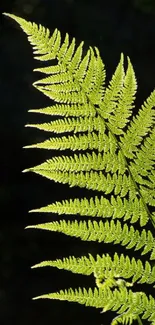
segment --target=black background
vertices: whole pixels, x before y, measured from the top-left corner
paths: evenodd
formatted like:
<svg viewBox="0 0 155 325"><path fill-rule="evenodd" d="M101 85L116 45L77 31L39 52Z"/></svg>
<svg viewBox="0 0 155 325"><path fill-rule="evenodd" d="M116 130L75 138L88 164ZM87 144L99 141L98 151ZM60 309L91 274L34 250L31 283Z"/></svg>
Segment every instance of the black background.
<svg viewBox="0 0 155 325"><path fill-rule="evenodd" d="M25 35L14 21L1 15L0 20L0 110L0 141L1 145L0 158L0 271L0 324L20 324L24 325L39 324L88 324L92 325L103 324L109 324L112 317L111 313L101 314L99 309L89 308L73 303L45 300L31 301L32 297L48 292L52 292L71 287L75 288L81 286L94 287L94 277L86 277L53 268L49 268L31 270L30 266L43 260L60 258L71 255L80 256L90 252L94 255L105 252L104 244L82 242L77 239L70 238L57 233L51 233L32 230L24 230L25 226L50 220L55 220L60 217L37 214L28 214L28 210L49 204L57 200L90 194L80 189L68 189L67 185L56 184L32 173L21 174L21 170L40 163L53 154L45 151L21 149L24 145L42 141L47 135L36 130L24 128L25 123L41 122L44 118L34 114L27 113L28 109L43 107L52 104L48 99L32 87L32 82L37 79L37 75L32 70L40 65L38 61L33 60L32 50ZM131 1L53 0L18 0L14 1L0 0L0 13L5 12L13 13L27 19L46 26L52 31L57 27L62 33L68 32L70 36L76 37L77 41L85 40L85 47L90 45L98 47L106 67L108 81L111 76L120 58L121 51L130 57L134 67L138 83L138 92L136 102L136 110L153 89L154 85L155 66L154 62L155 54L155 6L154 1ZM108 251L112 249L109 244L107 251Z"/></svg>

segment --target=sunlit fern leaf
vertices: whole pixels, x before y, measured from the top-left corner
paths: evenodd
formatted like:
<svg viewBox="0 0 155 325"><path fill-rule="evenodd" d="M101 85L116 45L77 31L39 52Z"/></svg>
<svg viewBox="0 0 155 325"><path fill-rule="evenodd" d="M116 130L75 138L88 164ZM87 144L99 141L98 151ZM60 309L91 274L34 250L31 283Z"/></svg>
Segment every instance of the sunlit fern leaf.
<svg viewBox="0 0 155 325"><path fill-rule="evenodd" d="M91 103L89 103L85 105L76 104L72 104L68 105L69 104L62 105L64 104L59 104L44 108L40 109L32 109L28 111L31 112L43 114L54 116L54 115L58 116L88 116L94 116L96 115L96 111Z"/></svg>
<svg viewBox="0 0 155 325"><path fill-rule="evenodd" d="M110 201L102 196L101 195L100 199L96 196L93 198L88 199L86 198L81 199L81 200L77 198L73 200L72 199L68 200L64 200L61 202L56 202L47 206L29 211L30 212L38 212L53 213L71 215L77 215L94 217L111 218L116 219L123 218L125 221L131 218L131 223L136 222L140 217L140 224L144 226L148 221L148 216L144 208L142 200L138 200L137 198L133 201L124 199L126 198L121 199L118 195L115 200L115 196L111 196L111 201Z"/></svg>
<svg viewBox="0 0 155 325"><path fill-rule="evenodd" d="M66 222L65 220L61 220L60 222L56 221L54 222L46 223L35 225L27 226L27 228L32 228L46 230L56 232L60 232L69 236L77 237L85 241L95 241L109 243L120 244L128 249L135 247L135 251L143 248L142 253L143 255L151 251L152 251L150 259L154 259L155 249L155 239L150 231L146 232L144 228L142 232L135 230L133 226L128 227L126 223L122 227L120 221L114 222L113 220L104 222L100 221L98 222L89 220L88 223L86 221L82 221L78 222L77 220L71 222L71 221Z"/></svg>
<svg viewBox="0 0 155 325"><path fill-rule="evenodd" d="M130 260L129 256L125 257L122 253L119 257L115 252L113 260L109 254L103 254L102 256L96 255L96 261L90 253L89 258L85 256L76 259L73 255L68 258L63 258L63 260L48 261L44 261L40 263L33 266L32 268L49 266L67 270L76 273L86 275L94 274L95 278L100 280L100 282L104 280L103 284L101 283L100 287L104 287L105 282L110 279L110 278L114 280L114 286L118 286L120 278L127 279L131 278L130 282L126 282L126 286L132 286L136 283L146 283L151 284L155 282L155 266L151 267L150 263L146 261L144 266L140 259L136 261L134 257Z"/></svg>
<svg viewBox="0 0 155 325"><path fill-rule="evenodd" d="M74 290L71 288L67 290L49 294L46 294L33 299L53 299L66 300L71 302L75 302L96 308L100 308L105 305L103 312L110 310L116 311L122 319L124 315L126 319L137 320L139 316L143 319L148 318L149 321L154 321L155 314L154 309L155 311L155 302L154 298L150 295L148 299L144 292L132 292L129 288L129 290L124 286L120 286L120 288L112 290L109 287L104 290L95 288L93 292L90 287L88 290L80 288ZM111 324L115 324L115 318L113 323Z"/></svg>
<svg viewBox="0 0 155 325"><path fill-rule="evenodd" d="M127 70L124 69L124 55L122 54L119 62L108 86L105 80L106 75L105 68L98 49L91 47L85 52L83 51L84 41L77 46L75 38L71 39L67 33L62 41L60 32L56 28L51 36L49 30L41 25L37 25L14 15L4 14L15 20L27 35L29 41L33 48L34 58L40 61L47 61L48 66L35 68L34 71L45 74L43 78L34 82L33 86L45 95L58 103L54 105L36 109L29 109L30 112L56 116L55 120L38 124L27 124L26 126L38 129L52 133L52 137L42 142L25 146L25 148L36 148L53 150L71 150L68 156L64 154L48 160L37 166L25 169L24 172L31 171L59 183L67 184L71 187L76 186L90 190L98 191L99 195L88 197L70 199L52 203L44 207L34 209L29 212L54 213L58 215L68 215L77 217L75 221L60 220L26 227L52 231L79 238L84 241L93 241L104 242L106 248L110 242L114 245L116 251L118 247L133 251L133 257L127 255L115 253L112 258L110 254L97 255L95 259L91 254L78 258L71 256L62 260L38 262L34 267L50 266L85 275L93 275L95 288L86 290L86 288L72 289L44 295L35 298L46 298L72 301L102 309L104 313L108 310L114 311L116 315L113 320L112 324L130 324L134 321L141 325L143 319L155 325L155 301L153 297L138 289L138 284L154 285L155 281L155 267L152 263L155 258L155 239L154 235L155 219L155 90L148 97L135 116L133 116L134 101L137 89L137 83L133 67L129 58L127 58ZM134 257L137 250L143 257L143 261ZM78 215L90 217L88 221L78 219ZM57 133L58 137L53 136L53 133ZM91 220L95 217L101 219ZM55 60L52 66L51 60Z"/></svg>

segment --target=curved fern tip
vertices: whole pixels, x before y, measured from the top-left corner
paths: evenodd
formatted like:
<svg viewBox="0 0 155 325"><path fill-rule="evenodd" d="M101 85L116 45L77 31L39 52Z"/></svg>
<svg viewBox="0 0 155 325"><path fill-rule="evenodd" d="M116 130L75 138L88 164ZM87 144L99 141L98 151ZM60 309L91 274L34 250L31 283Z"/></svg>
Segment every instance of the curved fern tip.
<svg viewBox="0 0 155 325"><path fill-rule="evenodd" d="M17 16L13 14L4 12L5 13L1 13L4 15L11 18L12 19L16 20L17 23L18 21L18 19L22 19L22 18Z"/></svg>
<svg viewBox="0 0 155 325"><path fill-rule="evenodd" d="M6 16L10 16L10 14L5 12L1 13Z"/></svg>
<svg viewBox="0 0 155 325"><path fill-rule="evenodd" d="M23 229L30 229L31 228L32 229L36 227L33 225L29 225L31 226L27 226Z"/></svg>
<svg viewBox="0 0 155 325"><path fill-rule="evenodd" d="M28 149L35 148L35 145L26 145L21 148L25 149Z"/></svg>
<svg viewBox="0 0 155 325"><path fill-rule="evenodd" d="M25 127L30 127L31 125L30 124L26 124Z"/></svg>
<svg viewBox="0 0 155 325"><path fill-rule="evenodd" d="M47 294L39 296L36 297L33 297L32 300L45 299L49 299L49 295Z"/></svg>
<svg viewBox="0 0 155 325"><path fill-rule="evenodd" d="M123 61L124 61L124 55L125 54L121 53L120 60Z"/></svg>
<svg viewBox="0 0 155 325"><path fill-rule="evenodd" d="M32 265L31 268L32 269L37 268L37 265L39 264L34 264L36 265Z"/></svg>
<svg viewBox="0 0 155 325"><path fill-rule="evenodd" d="M41 210L39 209L31 209L33 210L29 210L28 213L40 212L39 211Z"/></svg>
<svg viewBox="0 0 155 325"><path fill-rule="evenodd" d="M28 145L24 146L21 148L24 149L31 147Z"/></svg>
<svg viewBox="0 0 155 325"><path fill-rule="evenodd" d="M32 300L36 300L40 299L40 296L36 296L38 297L33 297Z"/></svg>
<svg viewBox="0 0 155 325"><path fill-rule="evenodd" d="M22 170L22 173L25 173L29 171L29 169L26 169Z"/></svg>

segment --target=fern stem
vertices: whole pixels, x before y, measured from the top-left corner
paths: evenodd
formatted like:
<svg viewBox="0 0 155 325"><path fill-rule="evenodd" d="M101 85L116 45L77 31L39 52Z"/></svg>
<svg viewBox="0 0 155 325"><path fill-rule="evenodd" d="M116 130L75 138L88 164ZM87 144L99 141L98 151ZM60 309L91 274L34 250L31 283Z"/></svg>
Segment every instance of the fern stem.
<svg viewBox="0 0 155 325"><path fill-rule="evenodd" d="M139 325L143 325L143 324L138 314L137 319Z"/></svg>

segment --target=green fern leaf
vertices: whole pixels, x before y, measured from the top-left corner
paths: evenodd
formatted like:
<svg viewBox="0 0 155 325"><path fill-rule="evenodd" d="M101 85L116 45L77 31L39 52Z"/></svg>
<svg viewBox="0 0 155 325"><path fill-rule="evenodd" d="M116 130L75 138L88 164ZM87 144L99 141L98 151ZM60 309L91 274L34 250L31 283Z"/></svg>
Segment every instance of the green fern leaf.
<svg viewBox="0 0 155 325"><path fill-rule="evenodd" d="M128 249L135 247L135 250L138 250L144 247L142 253L143 255L152 250L151 259L154 259L155 249L155 239L150 231L146 232L144 229L140 234L138 230L135 230L133 226L129 228L126 223L122 228L120 221L115 222L113 221L107 221L104 223L101 221L98 222L89 220L87 224L86 221L81 221L79 222L76 220L72 222L70 221L66 222L65 220L58 221L28 226L25 228L31 228L51 231L58 232L65 234L69 236L77 237L84 241L95 241L109 243L114 242L114 244L120 244L124 246Z"/></svg>
<svg viewBox="0 0 155 325"><path fill-rule="evenodd" d="M136 283L147 283L151 284L155 282L155 266L151 267L150 263L146 260L145 267L139 258L136 262L135 257L130 260L129 256L124 257L123 253L119 256L115 252L113 259L113 261L109 254L103 254L102 256L96 255L96 261L90 253L89 258L85 256L76 259L73 255L68 258L63 258L63 260L48 261L44 261L40 263L33 266L32 268L49 266L67 270L76 273L86 275L94 274L95 278L98 280L98 284L103 288L105 284L109 279L113 279L113 286L118 286L119 284L120 278L127 279L132 278L130 283L124 281L124 285L128 286L132 286Z"/></svg>
<svg viewBox="0 0 155 325"><path fill-rule="evenodd" d="M65 200L61 202L53 202L47 206L34 209L29 212L54 213L58 215L69 215L85 217L89 217L88 221L83 220L67 221L63 220L44 223L25 227L60 232L66 235L79 238L84 241L93 241L104 242L105 246L110 243L126 250L130 249L133 254L132 258L127 255L115 253L112 258L110 254L97 255L95 259L92 255L79 257L71 256L62 260L40 262L32 267L51 266L77 273L94 276L95 289L72 289L43 295L33 299L43 298L64 300L76 302L97 308L102 308L103 312L110 310L116 314L111 325L121 324L131 324L136 321L141 325L143 319L155 325L155 302L154 298L142 291L136 291L138 285L146 284L151 285L155 283L155 267L152 263L155 258L155 240L153 228L155 227L155 89L148 97L135 116L133 116L134 101L137 89L137 83L133 67L128 57L127 60L127 70L124 69L124 57L122 53L120 60L108 86L106 86L106 78L105 66L102 60L98 49L90 47L84 55L83 49L84 41L77 46L74 37L71 41L67 33L62 41L60 32L56 29L51 36L49 30L41 25L36 25L12 14L4 14L15 20L21 27L26 34L33 49L34 58L40 61L56 60L54 65L39 67L33 70L44 74L43 78L34 82L33 86L45 95L58 103L48 107L28 110L30 112L52 116L56 116L56 119L46 123L34 124L29 123L25 126L38 129L52 133L52 137L42 142L25 146L25 148L35 148L64 151L69 149L71 154L54 157L34 167L26 168L24 172L31 171L59 183L67 184L71 187L76 186L99 192L100 196L95 196ZM141 255L145 255L145 262L133 256L139 250ZM102 218L98 221L91 219L95 217ZM53 136L55 132L59 137Z"/></svg>

